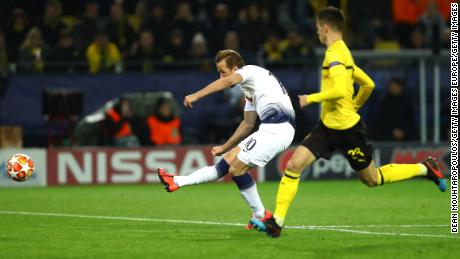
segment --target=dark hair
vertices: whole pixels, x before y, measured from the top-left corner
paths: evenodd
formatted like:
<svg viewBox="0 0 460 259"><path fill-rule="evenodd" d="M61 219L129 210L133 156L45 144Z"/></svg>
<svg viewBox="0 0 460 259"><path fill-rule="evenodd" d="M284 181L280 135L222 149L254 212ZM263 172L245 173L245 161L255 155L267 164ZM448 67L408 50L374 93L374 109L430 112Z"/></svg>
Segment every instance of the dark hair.
<svg viewBox="0 0 460 259"><path fill-rule="evenodd" d="M330 6L324 8L318 13L317 18L320 22L324 23L329 25L336 30L342 32L344 28L345 20L343 12L340 9Z"/></svg>
<svg viewBox="0 0 460 259"><path fill-rule="evenodd" d="M169 99L165 97L161 96L159 96L154 106L154 109L157 110L164 104L167 103L171 104L169 103L171 103Z"/></svg>
<svg viewBox="0 0 460 259"><path fill-rule="evenodd" d="M222 50L218 52L215 58L215 60L216 64L224 60L228 68L232 69L235 65L239 68L240 68L246 65L244 61L239 53L235 51L230 49L225 49L227 50Z"/></svg>
<svg viewBox="0 0 460 259"><path fill-rule="evenodd" d="M154 105L154 110L153 112L154 114L157 118L158 119L164 122L168 122L174 119L175 117L173 106L172 102L170 98L163 97L159 97ZM166 105L165 104L169 105L171 109L171 113L170 115L166 117L162 114L160 113L160 109L162 105Z"/></svg>

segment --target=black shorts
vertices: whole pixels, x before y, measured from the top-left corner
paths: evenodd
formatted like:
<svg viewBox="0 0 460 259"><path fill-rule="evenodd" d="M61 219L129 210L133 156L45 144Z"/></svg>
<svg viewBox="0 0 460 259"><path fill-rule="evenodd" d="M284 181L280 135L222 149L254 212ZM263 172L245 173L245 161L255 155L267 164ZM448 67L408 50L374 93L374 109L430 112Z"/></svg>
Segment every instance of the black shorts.
<svg viewBox="0 0 460 259"><path fill-rule="evenodd" d="M365 131L365 126L361 120L351 128L343 130L338 130L327 128L321 121L316 125L312 131L301 143L301 145L306 147L315 155L317 159L321 157L326 159L330 159L333 152L337 150L344 154L352 168L357 171L364 169L372 162L372 145L368 144Z"/></svg>

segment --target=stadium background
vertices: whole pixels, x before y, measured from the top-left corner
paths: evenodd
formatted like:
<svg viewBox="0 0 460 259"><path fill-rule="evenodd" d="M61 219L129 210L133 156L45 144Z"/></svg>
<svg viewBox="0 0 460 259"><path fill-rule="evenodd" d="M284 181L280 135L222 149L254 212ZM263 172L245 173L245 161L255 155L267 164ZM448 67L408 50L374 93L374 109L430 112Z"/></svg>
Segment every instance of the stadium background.
<svg viewBox="0 0 460 259"><path fill-rule="evenodd" d="M360 113L366 123L370 139L374 146L377 165L390 162L405 163L419 162L428 155L438 158L444 171L449 174L449 62L449 0L392 0L228 1L222 0L200 1L167 1L141 0L137 1L5 0L0 2L0 193L5 197L20 192L6 187L45 186L49 188L31 188L21 193L31 202L22 204L4 200L2 211L58 211L79 214L97 212L130 216L141 215L176 218L176 214L147 213L140 208L151 200L134 199L128 212L105 205L98 211L100 195L116 195L131 192L141 195L152 195L171 200L158 203L175 211L174 202L187 201L187 196L163 196L159 184L147 188L139 184L158 183L155 173L156 167L163 167L182 175L215 162L209 151L212 145L222 143L235 129L242 115L239 92L230 90L203 99L192 109L184 109L181 105L184 96L199 89L218 77L212 58L218 49L227 48L238 50L248 63L268 67L283 83L288 90L296 110L296 143L309 132L318 119L318 106L299 111L296 95L317 91L324 48L317 40L314 14L324 6L333 5L344 10L347 20L345 38L358 65L368 72L376 84L375 91ZM174 113L180 117L182 142L176 145L155 145L145 138L145 119L152 114L159 95L172 100ZM380 193L381 197L402 198L400 205L415 212L408 221L412 223L428 224L440 218L430 210L425 218L413 215L428 212L413 204L426 202L417 196L432 190L415 182L402 184ZM130 122L137 140L116 142L105 124L106 111L121 101L127 99L134 113ZM303 174L304 179L355 179L354 174L343 156L337 154L329 161L320 160ZM32 179L24 183L12 182L4 172L8 157L16 153L28 153L36 163L36 171ZM326 189L334 188L362 201L363 207L350 208L348 219L360 217L358 212L373 206L373 199L360 200L366 193L342 181L321 183ZM292 148L279 156L264 168L251 172L259 182L278 180ZM111 49L100 64L92 68L90 64L93 57L89 50L98 37L108 39ZM317 216L306 223L294 215L291 222L302 224L330 223L319 212L332 213L319 205L331 202L329 198L307 193L316 200ZM195 198L192 188L186 194L192 199L206 199L221 186L210 185L197 190ZM272 202L277 182L259 185L263 199ZM93 187L76 186L67 190L55 189L54 185L88 185L137 184L133 186ZM406 213L392 207L376 217L382 221ZM68 200L88 193L88 210L84 209L85 199L63 210ZM348 199L326 192L340 206L349 203ZM219 206L219 200L211 199L204 209L213 215L211 206ZM447 195L427 199L438 204L445 204ZM58 194L58 206L42 201ZM348 252L351 257L376 254L363 248L364 254ZM128 253L114 256L145 257L143 253ZM193 214L183 210L182 215L200 218L194 206ZM440 240L432 244L438 248L451 243ZM396 193L410 190L406 201ZM240 218L222 216L224 220L240 222ZM18 255L11 249L3 250L6 256ZM41 256L61 254L52 250L45 252ZM21 238L5 225L6 233ZM163 256L170 252L159 249L156 255ZM71 247L60 255L72 256ZM429 257L428 244L421 255ZM307 186L322 193L317 184ZM25 231L34 225L32 221L24 226ZM190 256L209 255L194 251ZM403 91L390 92L399 85ZM430 230L433 235L445 233ZM223 196L230 187L223 187ZM362 224L374 224L369 219ZM104 205L113 202L103 199ZM0 216L9 219L6 212ZM210 216L216 222L221 218ZM208 230L215 236L217 230ZM292 256L306 255L299 252ZM35 207L42 202L44 207Z"/></svg>

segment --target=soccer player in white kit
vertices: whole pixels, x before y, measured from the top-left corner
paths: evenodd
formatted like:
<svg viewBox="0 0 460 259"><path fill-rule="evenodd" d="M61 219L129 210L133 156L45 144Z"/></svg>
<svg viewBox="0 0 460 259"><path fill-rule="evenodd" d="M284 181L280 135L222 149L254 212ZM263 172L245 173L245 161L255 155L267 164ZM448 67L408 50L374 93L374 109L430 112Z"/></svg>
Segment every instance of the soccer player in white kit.
<svg viewBox="0 0 460 259"><path fill-rule="evenodd" d="M290 146L294 136L295 114L289 97L281 82L269 71L259 66L245 64L239 53L233 50L222 50L217 53L215 60L217 69L220 74L220 78L198 91L185 97L184 102L185 107L192 108L194 103L203 97L236 85L243 91L246 101L244 111L244 119L230 138L222 145L213 147L211 152L215 157L224 154L223 159L215 165L202 168L186 176L178 176L168 173L163 169L158 169L158 176L168 192L172 192L184 186L198 184L206 182L215 181L229 173L239 189L242 196L252 210L252 217L260 221L264 221L272 216L271 212L265 209L257 190L256 184L248 172L252 168L257 166L263 167L275 156ZM258 116L261 123L258 130L252 133L256 122ZM252 230L251 220L247 227Z"/></svg>

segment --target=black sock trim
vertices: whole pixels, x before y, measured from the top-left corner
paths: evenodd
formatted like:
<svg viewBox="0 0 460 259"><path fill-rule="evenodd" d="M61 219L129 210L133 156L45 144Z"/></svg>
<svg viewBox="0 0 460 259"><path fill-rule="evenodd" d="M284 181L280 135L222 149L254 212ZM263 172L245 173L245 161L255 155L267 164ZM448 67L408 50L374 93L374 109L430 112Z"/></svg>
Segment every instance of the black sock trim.
<svg viewBox="0 0 460 259"><path fill-rule="evenodd" d="M288 178L296 180L297 179L299 179L299 177L295 177L290 175L286 173L285 172L284 176L288 177Z"/></svg>
<svg viewBox="0 0 460 259"><path fill-rule="evenodd" d="M381 178L381 185L384 185L384 178L382 173L380 169L377 170L379 171Z"/></svg>
<svg viewBox="0 0 460 259"><path fill-rule="evenodd" d="M233 180L240 190L244 190L249 188L256 184L252 177L249 173L245 173L245 174L238 176L232 176L232 180Z"/></svg>

